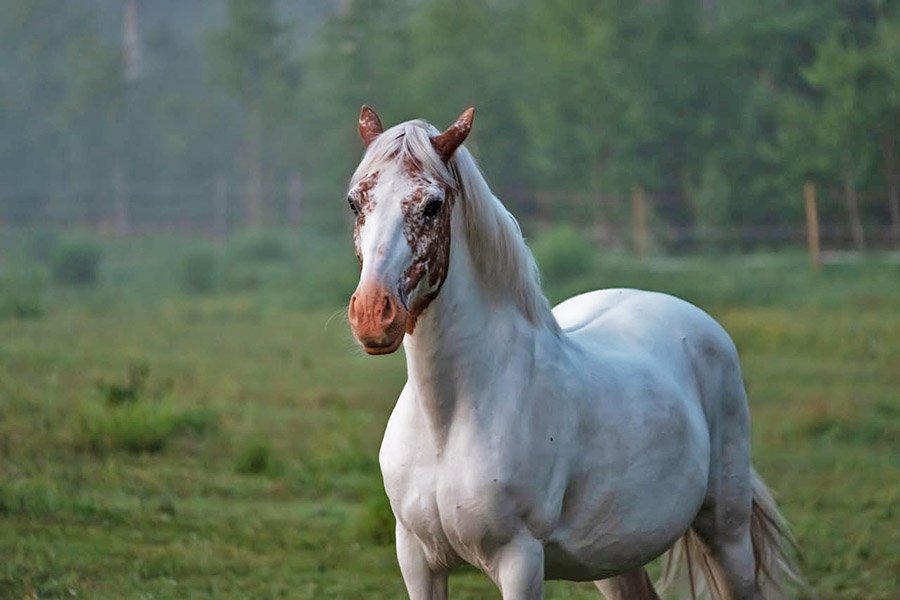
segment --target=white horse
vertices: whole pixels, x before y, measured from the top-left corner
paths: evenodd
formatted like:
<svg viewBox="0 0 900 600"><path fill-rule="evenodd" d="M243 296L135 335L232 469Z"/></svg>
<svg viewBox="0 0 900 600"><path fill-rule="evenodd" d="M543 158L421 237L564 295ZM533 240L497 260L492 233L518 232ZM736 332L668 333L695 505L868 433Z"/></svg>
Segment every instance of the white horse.
<svg viewBox="0 0 900 600"><path fill-rule="evenodd" d="M448 572L464 561L481 568L501 590L504 600L542 599L544 579L594 581L608 600L659 598L643 566L669 549L686 560L692 592L736 600L760 599L784 589L773 585L796 577L782 549L788 533L772 499L750 464L748 405L736 350L728 335L710 316L688 303L663 294L624 289L600 290L571 298L552 310L540 289L537 268L514 219L492 193L463 142L471 128L475 110L469 109L443 133L419 119L385 130L375 112L363 106L358 128L368 150L352 178L348 201L356 216L354 239L362 275L347 312L354 335L369 354L391 353L404 344L409 377L389 420L379 458L384 482L396 520L396 546L401 571L411 600L446 599Z"/></svg>

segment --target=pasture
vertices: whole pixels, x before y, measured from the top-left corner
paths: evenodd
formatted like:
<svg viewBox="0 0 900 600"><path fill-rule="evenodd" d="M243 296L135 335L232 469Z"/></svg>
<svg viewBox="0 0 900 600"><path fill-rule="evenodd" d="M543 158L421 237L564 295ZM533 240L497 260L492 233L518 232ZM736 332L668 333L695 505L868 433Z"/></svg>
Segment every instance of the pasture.
<svg viewBox="0 0 900 600"><path fill-rule="evenodd" d="M0 281L0 598L404 598L393 549L391 517L381 486L376 456L383 428L406 374L402 355L367 357L352 343L340 305L355 285L356 267L348 241L278 233L245 236L222 248L178 239L150 237L100 243L99 275L94 283L66 286L53 257L66 249L55 233L3 233ZM822 599L895 599L900 577L900 266L882 255L827 265L821 274L811 273L803 255L652 259L645 263L585 250L564 231L534 236L552 301L590 288L632 286L675 293L708 310L725 325L738 344L751 399L755 466L776 495L805 555L805 574ZM497 598L488 579L470 569L450 578L453 599ZM553 583L547 598L599 598L589 584ZM570 273L559 267L574 261L581 267Z"/></svg>

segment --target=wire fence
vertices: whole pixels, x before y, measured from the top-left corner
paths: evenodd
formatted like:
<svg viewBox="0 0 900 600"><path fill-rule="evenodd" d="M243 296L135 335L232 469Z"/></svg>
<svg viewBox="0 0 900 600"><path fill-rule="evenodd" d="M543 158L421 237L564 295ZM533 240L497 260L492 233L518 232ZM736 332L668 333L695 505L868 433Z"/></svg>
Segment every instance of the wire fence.
<svg viewBox="0 0 900 600"><path fill-rule="evenodd" d="M231 175L178 181L127 182L114 176L107 182L83 182L58 186L40 185L0 185L0 227L45 227L60 230L87 230L103 235L148 235L164 233L224 240L248 225L325 228L339 226L349 218L340 200L307 193L303 178L295 173L285 178L267 180L261 192L263 210L260 223L249 223L248 188ZM563 192L536 194L513 190L502 197L527 229L534 230L563 223L577 227L600 247L631 249L637 252L674 253L713 248L767 249L808 244L810 224L804 219L803 199L799 191L794 205L787 201L776 211L755 215L753 221L710 224L694 217L690 202L678 193L642 193L641 207L636 207L634 199ZM840 190L826 190L819 192L817 235L823 250L851 250L860 248ZM900 232L890 218L887 196L879 192L858 193L864 247L876 249L900 248Z"/></svg>

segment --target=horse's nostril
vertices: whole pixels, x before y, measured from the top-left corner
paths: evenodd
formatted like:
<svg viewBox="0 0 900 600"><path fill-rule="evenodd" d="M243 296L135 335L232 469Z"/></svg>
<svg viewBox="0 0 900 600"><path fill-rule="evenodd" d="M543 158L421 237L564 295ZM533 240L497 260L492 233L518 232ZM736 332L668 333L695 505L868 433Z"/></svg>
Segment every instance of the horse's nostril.
<svg viewBox="0 0 900 600"><path fill-rule="evenodd" d="M356 309L356 305L357 295L353 294L351 298L350 303L348 309L348 318L351 324L354 325L358 322L358 318Z"/></svg>
<svg viewBox="0 0 900 600"><path fill-rule="evenodd" d="M381 318L384 325L389 325L393 322L396 312L394 305L389 296L385 295L383 299L383 304Z"/></svg>

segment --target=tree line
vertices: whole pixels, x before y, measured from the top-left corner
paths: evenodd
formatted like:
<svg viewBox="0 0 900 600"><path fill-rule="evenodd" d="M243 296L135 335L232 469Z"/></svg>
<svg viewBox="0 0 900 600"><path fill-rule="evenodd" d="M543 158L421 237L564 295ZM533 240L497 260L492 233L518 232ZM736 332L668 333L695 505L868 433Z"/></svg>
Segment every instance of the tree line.
<svg viewBox="0 0 900 600"><path fill-rule="evenodd" d="M803 224L802 188L812 180L835 201L822 203L823 220L844 226L861 248L869 231L886 231L900 242L900 10L887 0L604 0L343 0L334 4L308 0L288 15L275 0L228 0L211 4L214 16L177 12L149 21L152 3L138 0L105 3L102 10L88 1L0 0L0 213L5 221L31 221L47 217L98 220L123 211L135 222L165 208L175 214L208 215L218 189L228 186L227 220L235 226L281 222L292 196L302 197L304 219L320 228L343 224L342 190L361 152L354 125L362 102L376 107L386 123L422 116L441 127L471 104L480 109L470 145L499 196L527 218L603 223L613 228L629 219L629 196L640 189L658 226L711 232L737 228L777 228Z"/></svg>

